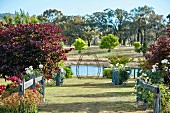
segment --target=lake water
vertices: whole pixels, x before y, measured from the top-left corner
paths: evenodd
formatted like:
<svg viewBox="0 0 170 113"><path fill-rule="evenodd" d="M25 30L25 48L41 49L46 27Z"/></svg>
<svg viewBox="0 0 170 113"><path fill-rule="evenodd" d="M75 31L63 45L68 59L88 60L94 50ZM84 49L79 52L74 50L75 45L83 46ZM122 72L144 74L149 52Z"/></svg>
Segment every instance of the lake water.
<svg viewBox="0 0 170 113"><path fill-rule="evenodd" d="M102 76L103 70L103 66L97 67L99 66L87 65L79 65L78 72L79 70L79 75L82 76L98 76L98 74L99 72L99 76L103 77ZM73 73L75 77L76 75L77 77L76 73L76 65L72 65L70 66ZM131 76L134 76L134 69L132 69L131 72ZM136 68L135 70L135 74L137 77L137 73L138 71Z"/></svg>

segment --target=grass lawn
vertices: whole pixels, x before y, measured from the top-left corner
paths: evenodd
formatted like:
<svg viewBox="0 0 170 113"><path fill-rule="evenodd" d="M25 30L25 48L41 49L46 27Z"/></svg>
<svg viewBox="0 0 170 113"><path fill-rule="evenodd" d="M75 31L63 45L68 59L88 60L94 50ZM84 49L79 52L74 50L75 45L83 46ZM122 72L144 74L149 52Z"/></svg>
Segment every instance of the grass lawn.
<svg viewBox="0 0 170 113"><path fill-rule="evenodd" d="M136 99L134 87L135 83L132 79L127 82L126 85L122 86L113 86L111 82L111 79L96 79L84 78L80 79L74 78L70 78L72 79L65 79L65 81L63 85L58 87L54 86L46 86L45 91L45 97L46 101L42 103L42 104L39 109L40 113L69 113L110 113L117 112L121 113L128 112L142 112L144 111L139 111L136 106Z"/></svg>
<svg viewBox="0 0 170 113"><path fill-rule="evenodd" d="M92 55L92 53L97 55L97 56L101 58L105 58L111 56L113 56L117 54L122 55L133 58L138 58L143 57L143 54L141 53L136 53L134 49L134 46L119 46L115 47L111 52L106 51L109 49L101 49L97 46L93 46L89 47L85 50L80 50L83 52L80 54L86 54L84 55L91 53ZM72 56L77 56L78 54L78 50L72 50L71 52L67 54L67 55L71 57Z"/></svg>

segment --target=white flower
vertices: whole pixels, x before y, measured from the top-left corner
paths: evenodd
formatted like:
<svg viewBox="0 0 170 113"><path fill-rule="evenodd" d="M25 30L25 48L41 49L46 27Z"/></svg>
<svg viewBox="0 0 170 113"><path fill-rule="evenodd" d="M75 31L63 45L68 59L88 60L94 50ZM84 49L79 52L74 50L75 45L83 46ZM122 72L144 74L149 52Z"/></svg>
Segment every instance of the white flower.
<svg viewBox="0 0 170 113"><path fill-rule="evenodd" d="M153 67L152 72L156 72L156 69L154 68Z"/></svg>
<svg viewBox="0 0 170 113"><path fill-rule="evenodd" d="M142 73L142 76L147 76L147 74L146 73Z"/></svg>
<svg viewBox="0 0 170 113"><path fill-rule="evenodd" d="M43 65L41 64L39 64L39 68L42 69L43 67Z"/></svg>
<svg viewBox="0 0 170 113"><path fill-rule="evenodd" d="M122 67L124 67L124 65L122 64L119 65Z"/></svg>
<svg viewBox="0 0 170 113"><path fill-rule="evenodd" d="M32 71L28 69L27 71L26 69L26 74L32 74L34 72L30 72Z"/></svg>
<svg viewBox="0 0 170 113"><path fill-rule="evenodd" d="M119 66L119 62L118 64L117 62L116 67Z"/></svg>
<svg viewBox="0 0 170 113"><path fill-rule="evenodd" d="M169 60L165 59L160 62L163 64L167 64L169 62L167 61Z"/></svg>
<svg viewBox="0 0 170 113"><path fill-rule="evenodd" d="M139 73L142 73L142 70L140 70Z"/></svg>
<svg viewBox="0 0 170 113"><path fill-rule="evenodd" d="M156 65L152 65L152 68L156 68L159 67L155 64Z"/></svg>
<svg viewBox="0 0 170 113"><path fill-rule="evenodd" d="M32 70L33 70L33 66L29 66L29 69Z"/></svg>
<svg viewBox="0 0 170 113"><path fill-rule="evenodd" d="M25 68L25 70L29 70L29 68Z"/></svg>
<svg viewBox="0 0 170 113"><path fill-rule="evenodd" d="M154 64L157 65L159 65L159 63Z"/></svg>
<svg viewBox="0 0 170 113"><path fill-rule="evenodd" d="M125 71L128 73L130 73L130 71Z"/></svg>
<svg viewBox="0 0 170 113"><path fill-rule="evenodd" d="M146 82L148 82L149 78L150 77L146 77L145 83Z"/></svg>
<svg viewBox="0 0 170 113"><path fill-rule="evenodd" d="M164 66L166 67L164 67L165 71L168 71L168 67Z"/></svg>

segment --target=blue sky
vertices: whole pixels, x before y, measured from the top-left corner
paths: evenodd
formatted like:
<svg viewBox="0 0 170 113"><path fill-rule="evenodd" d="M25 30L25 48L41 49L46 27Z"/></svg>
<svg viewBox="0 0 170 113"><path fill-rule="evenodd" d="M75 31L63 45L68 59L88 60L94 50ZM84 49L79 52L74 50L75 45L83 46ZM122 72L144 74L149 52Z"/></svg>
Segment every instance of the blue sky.
<svg viewBox="0 0 170 113"><path fill-rule="evenodd" d="M93 14L91 13L102 11L107 8L110 8L114 10L118 8L125 9L123 10L129 11L134 8L136 8L140 6L144 6L145 5L153 7L155 12L158 14L164 15L166 17L169 13L170 15L170 0L0 0L0 13L6 13L8 12L13 13L16 11L20 12L18 11L21 9L27 12L31 15L35 14L38 15L42 14L43 12L44 11L48 9L56 9L62 11L63 14L66 15L78 15Z"/></svg>

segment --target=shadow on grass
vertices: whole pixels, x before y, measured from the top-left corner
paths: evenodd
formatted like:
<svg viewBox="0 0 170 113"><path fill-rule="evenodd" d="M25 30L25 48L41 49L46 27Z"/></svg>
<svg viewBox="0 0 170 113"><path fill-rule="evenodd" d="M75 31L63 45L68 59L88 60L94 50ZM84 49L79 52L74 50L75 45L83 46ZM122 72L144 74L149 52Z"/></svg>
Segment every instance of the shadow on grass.
<svg viewBox="0 0 170 113"><path fill-rule="evenodd" d="M133 112L137 110L137 109L134 104L134 103L129 101L119 102L107 102L101 101L103 102L90 102L74 103L63 103L53 104L53 103L41 105L40 109L39 107L39 112L50 112L54 113L67 112L79 112L94 113L105 112L103 111L108 112L117 112L121 113L128 112Z"/></svg>
<svg viewBox="0 0 170 113"><path fill-rule="evenodd" d="M123 88L134 87L135 85L135 83L127 83L123 85L118 85L116 86L111 83L85 83L83 84L68 84L60 86L62 87L77 87L90 88Z"/></svg>
<svg viewBox="0 0 170 113"><path fill-rule="evenodd" d="M133 95L131 94L135 92L106 92L104 93L90 94L86 94L74 95L60 96L53 96L56 97L77 97L90 98L95 98L108 97L125 97Z"/></svg>

